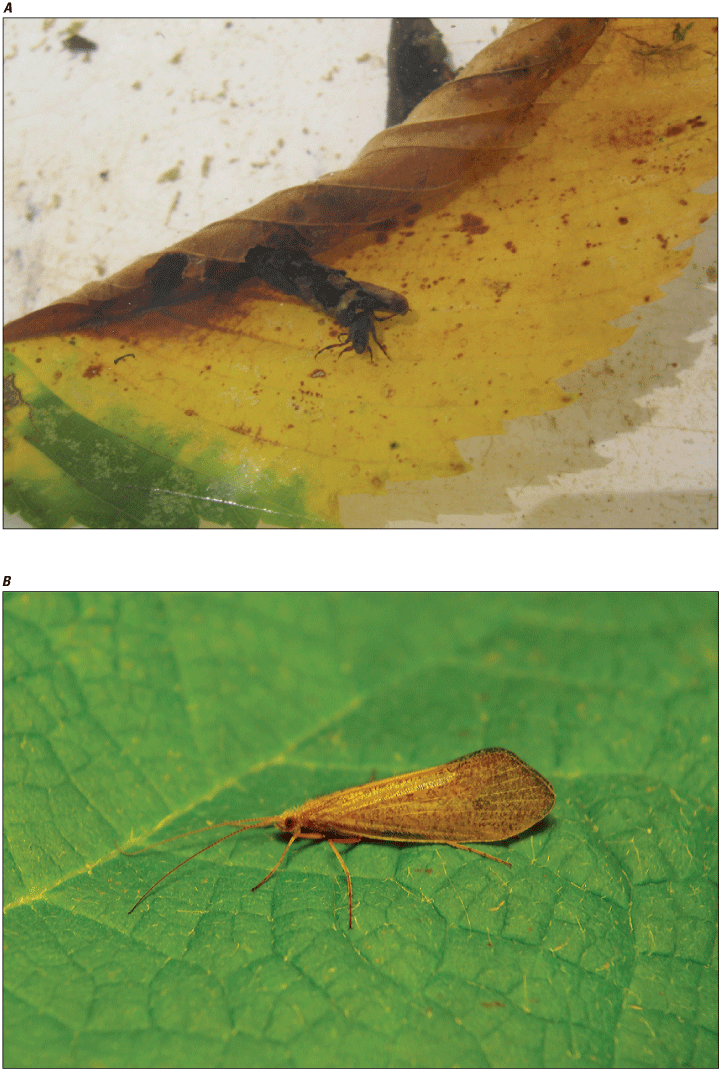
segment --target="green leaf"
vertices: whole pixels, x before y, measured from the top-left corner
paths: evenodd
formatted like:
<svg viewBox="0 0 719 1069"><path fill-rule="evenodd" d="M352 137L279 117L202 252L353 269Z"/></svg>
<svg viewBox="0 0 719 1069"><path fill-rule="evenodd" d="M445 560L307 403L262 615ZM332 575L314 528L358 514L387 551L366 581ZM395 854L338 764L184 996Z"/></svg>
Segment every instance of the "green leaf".
<svg viewBox="0 0 719 1069"><path fill-rule="evenodd" d="M711 594L5 594L5 1064L10 1066L563 1065L711 1066L716 1064L716 609ZM314 795L439 762L494 744L511 749L554 782L558 804L542 826L488 851L511 861L512 869L444 846L366 843L340 848L352 873L356 925L348 931L345 877L326 843L298 842L268 883L251 892L279 858L284 843L273 829L250 829L198 857L162 882L130 917L126 912L152 881L213 838L210 832L131 857L116 852L225 820L276 815Z"/></svg>
<svg viewBox="0 0 719 1069"><path fill-rule="evenodd" d="M19 355L5 350L6 415L19 433L11 461L6 457L5 506L38 527L58 528L80 524L95 529L169 528L180 529L214 526L241 528L255 527L261 522L288 527L328 526L308 511L306 487L297 472L283 478L270 464L259 478L256 470L238 458L229 475L222 450L202 447L189 463L182 455L190 435L180 432L171 437L158 428L150 429L129 407L115 407L105 426L77 412L44 385ZM38 342L44 358L78 350L74 340L71 344L52 338ZM80 391L87 388L88 378L81 375Z"/></svg>

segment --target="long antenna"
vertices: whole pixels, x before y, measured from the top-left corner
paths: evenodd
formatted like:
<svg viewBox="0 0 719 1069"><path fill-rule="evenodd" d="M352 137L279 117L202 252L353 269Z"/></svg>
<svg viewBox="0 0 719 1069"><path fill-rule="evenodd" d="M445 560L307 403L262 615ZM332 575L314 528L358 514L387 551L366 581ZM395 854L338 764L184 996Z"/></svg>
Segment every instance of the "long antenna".
<svg viewBox="0 0 719 1069"><path fill-rule="evenodd" d="M162 840L152 843L147 846L134 851L121 850L115 839L115 844L119 852L126 856L136 856L140 854L154 849L159 846L187 836L203 833L207 831L226 826L230 826L237 827L237 831L248 829L257 826L263 826L265 818L261 820L247 822L243 821L228 821L220 822L216 824L190 830ZM266 818L273 822L278 818ZM242 824L242 828L238 827Z"/></svg>
<svg viewBox="0 0 719 1069"><path fill-rule="evenodd" d="M258 827L266 827L276 822L277 817L271 817L250 823L238 828L194 853L169 870L146 890L129 911L128 915L132 913L153 890L170 875L202 853L243 831ZM205 828L179 834L152 845L157 846L189 835L219 827L230 825L235 822L222 822L222 823ZM143 849L151 849L151 846ZM144 851L136 851L139 853Z"/></svg>

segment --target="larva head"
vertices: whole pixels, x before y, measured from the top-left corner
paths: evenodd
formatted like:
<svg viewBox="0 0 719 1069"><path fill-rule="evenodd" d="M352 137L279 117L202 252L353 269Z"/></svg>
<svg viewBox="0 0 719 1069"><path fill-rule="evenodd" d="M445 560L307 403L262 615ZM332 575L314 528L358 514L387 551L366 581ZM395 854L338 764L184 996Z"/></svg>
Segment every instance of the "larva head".
<svg viewBox="0 0 719 1069"><path fill-rule="evenodd" d="M405 297L392 291L369 283L359 282L345 292L333 311L333 315L336 321L347 330L347 350L353 348L359 355L369 349L371 360L372 356L369 341L371 337L387 356L386 350L376 337L375 328L376 312L387 312L386 319L398 314L405 315L409 307Z"/></svg>

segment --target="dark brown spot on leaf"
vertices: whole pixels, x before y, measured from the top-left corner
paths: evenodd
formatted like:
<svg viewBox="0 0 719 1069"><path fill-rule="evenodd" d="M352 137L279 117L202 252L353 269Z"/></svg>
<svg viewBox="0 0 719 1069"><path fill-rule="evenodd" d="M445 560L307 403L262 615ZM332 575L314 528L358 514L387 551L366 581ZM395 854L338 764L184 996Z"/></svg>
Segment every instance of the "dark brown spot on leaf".
<svg viewBox="0 0 719 1069"><path fill-rule="evenodd" d="M488 225L484 223L483 219L471 213L464 213L461 217L461 223L456 229L461 232L469 234L485 234L490 229Z"/></svg>

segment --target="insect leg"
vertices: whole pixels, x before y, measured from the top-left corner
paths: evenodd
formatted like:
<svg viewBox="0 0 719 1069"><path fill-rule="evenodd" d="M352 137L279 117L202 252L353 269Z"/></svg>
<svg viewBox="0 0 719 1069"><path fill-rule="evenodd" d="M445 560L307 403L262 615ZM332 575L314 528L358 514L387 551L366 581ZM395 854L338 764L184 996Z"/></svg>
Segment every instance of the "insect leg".
<svg viewBox="0 0 719 1069"><path fill-rule="evenodd" d="M373 326L371 330L372 335L376 343L383 352L388 359L391 360L391 358L384 345L378 339ZM368 342L368 347L370 350L370 358L371 362L375 362L373 360L371 348Z"/></svg>
<svg viewBox="0 0 719 1069"><path fill-rule="evenodd" d="M474 853L489 859L494 860L511 868L513 866L507 861L497 857L456 842L445 842L445 844L459 849Z"/></svg>
<svg viewBox="0 0 719 1069"><path fill-rule="evenodd" d="M323 352L333 348L337 348L341 346L346 346L339 355L342 355L346 352L354 350L352 345L346 345L346 341L348 340L348 336L345 336L345 340L334 344L329 345L325 347L318 351L315 355L315 360Z"/></svg>
<svg viewBox="0 0 719 1069"><path fill-rule="evenodd" d="M348 868L335 846L335 842L342 842L352 844L360 842L360 839L343 839L335 840L329 839L327 840L344 871L347 879L349 906L349 927L351 930L352 924L352 887L350 873Z"/></svg>
<svg viewBox="0 0 719 1069"><path fill-rule="evenodd" d="M252 888L251 891L255 891L265 883L266 883L279 867L281 863L291 846L300 835L298 832L297 834L293 834L290 840L287 844L281 856L277 862L272 868L262 881Z"/></svg>

